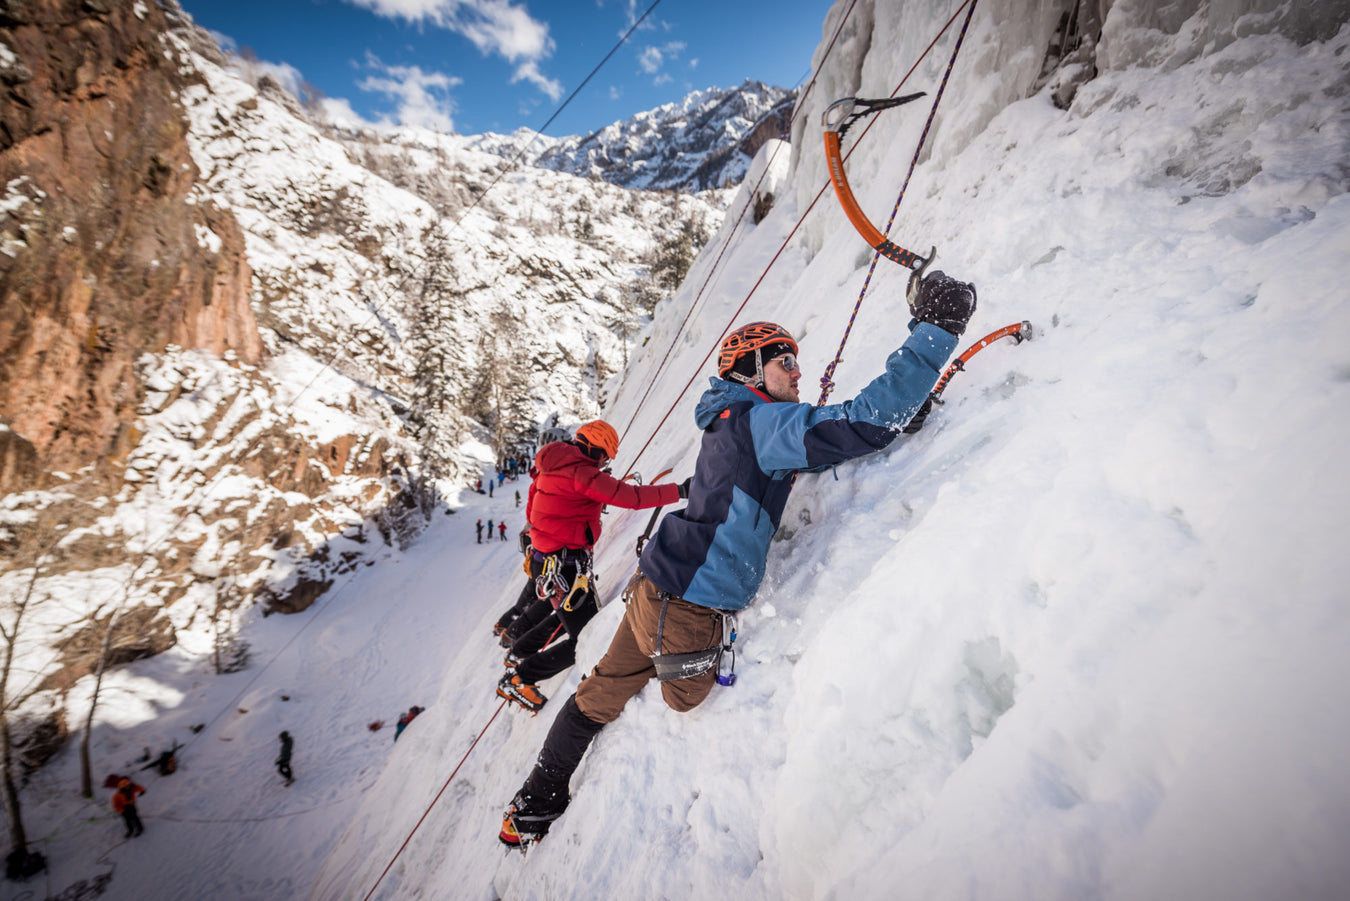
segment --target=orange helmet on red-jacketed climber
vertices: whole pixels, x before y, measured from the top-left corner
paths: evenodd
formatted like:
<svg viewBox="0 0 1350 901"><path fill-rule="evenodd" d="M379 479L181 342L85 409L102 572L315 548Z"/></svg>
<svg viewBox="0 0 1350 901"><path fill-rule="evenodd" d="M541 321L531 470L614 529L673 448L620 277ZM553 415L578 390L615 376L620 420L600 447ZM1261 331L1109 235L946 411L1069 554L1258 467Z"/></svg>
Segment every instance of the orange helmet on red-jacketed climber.
<svg viewBox="0 0 1350 901"><path fill-rule="evenodd" d="M619 443L619 436L612 426L603 420L597 419L578 428L575 434L576 438L604 452L608 458L614 459L617 454Z"/></svg>

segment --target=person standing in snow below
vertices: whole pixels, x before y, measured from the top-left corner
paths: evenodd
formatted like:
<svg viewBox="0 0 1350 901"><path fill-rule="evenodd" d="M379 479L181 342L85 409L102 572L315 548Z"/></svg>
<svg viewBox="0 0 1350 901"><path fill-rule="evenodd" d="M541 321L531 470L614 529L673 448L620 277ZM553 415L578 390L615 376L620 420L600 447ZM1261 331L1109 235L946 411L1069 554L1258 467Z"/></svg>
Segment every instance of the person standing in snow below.
<svg viewBox="0 0 1350 901"><path fill-rule="evenodd" d="M501 541L506 541L506 527L503 521L498 524L499 536Z"/></svg>
<svg viewBox="0 0 1350 901"><path fill-rule="evenodd" d="M515 490L515 506L518 508L520 505L521 498L519 490Z"/></svg>
<svg viewBox="0 0 1350 901"><path fill-rule="evenodd" d="M639 510L673 503L686 495L680 485L670 484L635 486L615 478L600 468L618 452L619 438L613 427L599 419L581 426L572 440L547 444L537 453L526 508L532 544L528 565L540 600L518 619L537 624L522 635L511 627L506 632L514 640L496 693L535 712L547 701L535 684L573 666L579 633L598 612L598 602L590 578L592 550L601 533L601 513L605 504ZM544 649L559 626L550 623L550 606L570 640L559 641Z"/></svg>
<svg viewBox="0 0 1350 901"><path fill-rule="evenodd" d="M910 336L886 361L886 369L851 401L821 407L799 402L796 340L774 323L755 322L733 331L722 342L717 375L696 406L695 419L703 434L686 508L665 517L642 553L640 567L624 594L627 611L606 653L560 710L529 776L508 806L499 839L512 847L541 838L570 803L569 781L593 739L654 676L659 680L664 701L679 713L693 709L705 699L717 680L718 660L731 615L753 601L764 575L768 551L798 471L815 471L886 448L928 397L976 306L975 288L936 272L921 282L911 305Z"/></svg>
<svg viewBox="0 0 1350 901"><path fill-rule="evenodd" d="M481 519L478 519L476 525L476 531L477 543L482 544L483 523Z"/></svg>
<svg viewBox="0 0 1350 901"><path fill-rule="evenodd" d="M145 793L146 789L127 777L123 777L119 780L117 789L112 798L112 806L116 814L121 815L126 826L125 838L137 837L142 834L144 829L136 807L136 799L138 795Z"/></svg>
<svg viewBox="0 0 1350 901"><path fill-rule="evenodd" d="M288 786L295 780L291 769L291 761L293 746L293 740L287 731L282 731L279 736L281 744L280 754L276 761L278 771L286 780Z"/></svg>
<svg viewBox="0 0 1350 901"><path fill-rule="evenodd" d="M490 498L493 497L493 492L494 484L492 479L489 479L488 484L488 495Z"/></svg>
<svg viewBox="0 0 1350 901"><path fill-rule="evenodd" d="M494 522L491 518L487 521L486 532L487 538L489 542L494 531Z"/></svg>

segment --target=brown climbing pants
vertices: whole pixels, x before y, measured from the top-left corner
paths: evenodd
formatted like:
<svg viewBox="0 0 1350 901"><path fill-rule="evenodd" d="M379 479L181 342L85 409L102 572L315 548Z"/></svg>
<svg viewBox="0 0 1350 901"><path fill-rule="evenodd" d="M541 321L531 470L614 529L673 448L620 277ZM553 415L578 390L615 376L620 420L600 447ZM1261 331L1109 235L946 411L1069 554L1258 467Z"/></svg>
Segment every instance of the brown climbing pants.
<svg viewBox="0 0 1350 901"><path fill-rule="evenodd" d="M638 693L657 674L650 655L657 653L657 630L663 602L662 592L649 580L639 574L630 589L624 617L605 654L588 677L581 682L576 693L577 707L589 720L604 724L616 719L629 699ZM721 639L721 612L690 603L678 597L667 595L661 646L662 655L700 651L717 646ZM678 712L690 711L706 698L716 681L716 668L698 676L659 683L665 703Z"/></svg>

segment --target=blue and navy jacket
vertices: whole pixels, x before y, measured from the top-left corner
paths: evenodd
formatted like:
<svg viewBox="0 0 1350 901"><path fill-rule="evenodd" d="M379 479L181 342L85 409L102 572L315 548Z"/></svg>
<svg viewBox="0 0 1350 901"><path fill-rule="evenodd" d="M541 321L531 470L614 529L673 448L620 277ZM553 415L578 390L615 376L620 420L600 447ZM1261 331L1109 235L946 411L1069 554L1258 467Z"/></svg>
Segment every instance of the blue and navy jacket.
<svg viewBox="0 0 1350 901"><path fill-rule="evenodd" d="M714 378L696 407L696 422L704 432L686 509L666 515L642 554L641 570L658 588L698 605L725 610L743 610L755 596L764 575L768 550L790 493L794 472L819 469L886 448L925 400L958 339L934 325L918 323L902 347L887 358L886 371L865 387L853 400L820 408L808 403L776 403L762 393L732 381Z"/></svg>

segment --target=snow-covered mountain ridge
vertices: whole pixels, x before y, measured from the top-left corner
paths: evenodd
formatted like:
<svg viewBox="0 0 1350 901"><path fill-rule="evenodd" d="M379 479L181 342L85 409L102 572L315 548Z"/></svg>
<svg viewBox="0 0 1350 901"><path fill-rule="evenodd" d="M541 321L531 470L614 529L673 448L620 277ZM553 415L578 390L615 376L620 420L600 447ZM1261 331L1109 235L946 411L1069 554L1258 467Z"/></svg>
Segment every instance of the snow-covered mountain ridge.
<svg viewBox="0 0 1350 901"><path fill-rule="evenodd" d="M580 176L593 176L632 188L695 191L739 185L754 154L766 140L784 137L796 93L749 80L736 88L696 91L682 100L640 114L586 136L570 137L554 142L534 159L534 165Z"/></svg>
<svg viewBox="0 0 1350 901"><path fill-rule="evenodd" d="M785 138L797 93L747 79L743 84L731 89L713 88L693 92L680 101L646 111L585 136L551 137L523 128L509 135L491 133L464 138L465 146L551 170L604 181L634 189L694 192L739 185L756 151L768 140Z"/></svg>

